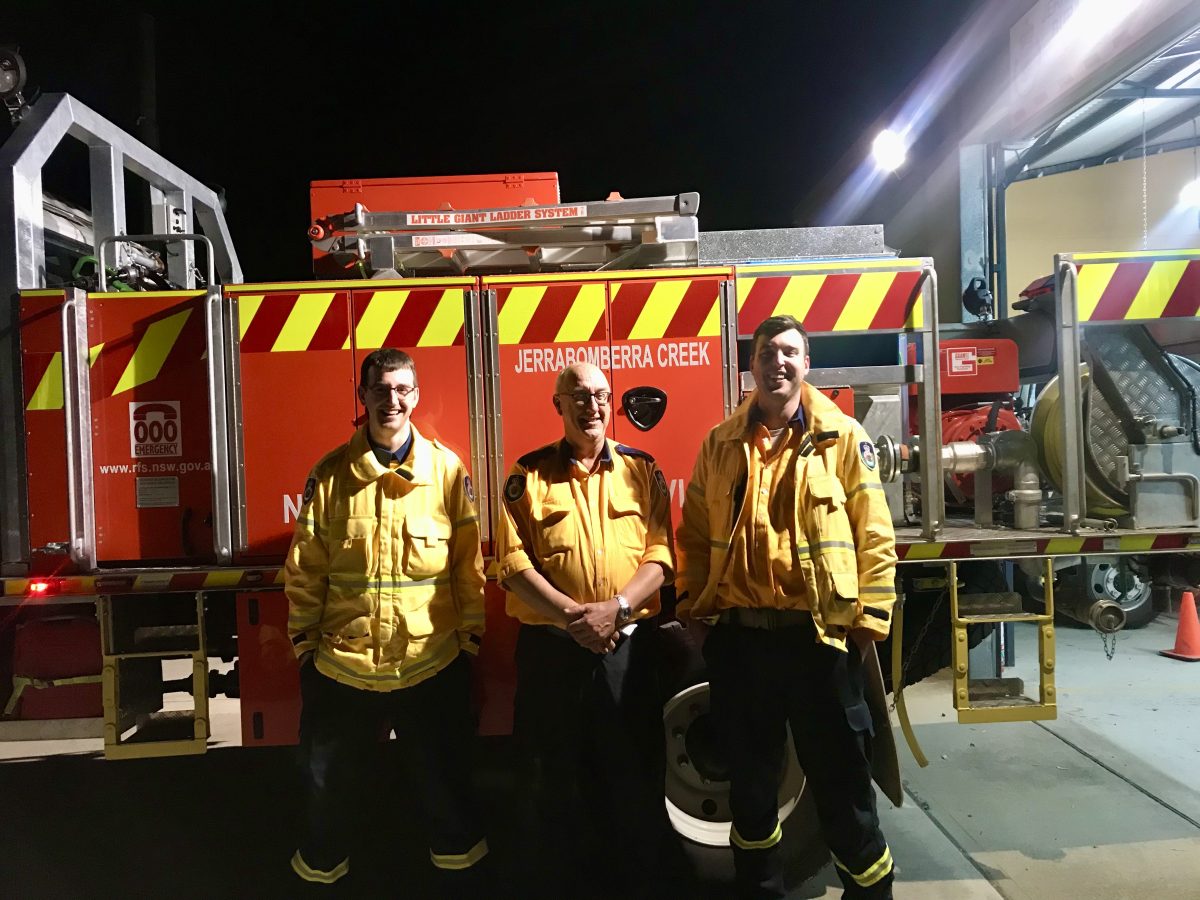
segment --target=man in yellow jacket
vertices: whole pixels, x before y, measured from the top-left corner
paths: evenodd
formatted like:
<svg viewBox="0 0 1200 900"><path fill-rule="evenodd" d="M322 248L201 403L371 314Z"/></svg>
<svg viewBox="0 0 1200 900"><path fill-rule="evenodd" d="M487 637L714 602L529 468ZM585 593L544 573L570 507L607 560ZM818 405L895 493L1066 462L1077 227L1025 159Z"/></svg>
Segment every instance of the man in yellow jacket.
<svg viewBox="0 0 1200 900"><path fill-rule="evenodd" d="M349 849L358 842L362 804L376 802L366 784L381 735L394 727L411 784L423 807L432 863L440 870L468 870L488 853L473 803L469 763L475 731L469 701L470 657L477 653L484 622L482 557L473 483L451 450L420 435L409 419L420 398L414 361L403 351L383 348L368 355L362 364L358 394L367 411L367 421L348 442L320 459L308 479L285 569L285 588L289 601L289 633L301 664L301 747L309 778L305 836L291 863L305 881L331 884L349 872Z"/></svg>
<svg viewBox="0 0 1200 900"><path fill-rule="evenodd" d="M674 575L668 488L663 474L649 454L607 439L614 399L604 374L595 366L577 363L560 373L552 400L563 423L563 439L522 455L506 481L497 517L497 578L508 592L507 611L521 622L516 651L517 685L514 732L534 761L533 789L539 822L530 837L536 866L554 897L595 888L613 896L659 883L682 862L677 845L673 847L664 804L664 742L661 699L657 684L655 618L660 610L659 591Z"/></svg>
<svg viewBox="0 0 1200 900"><path fill-rule="evenodd" d="M703 445L686 494L679 537L687 599L679 607L701 633L710 682L711 715L729 760L733 825L731 832L739 896L784 897L777 799L786 723L815 799L821 823L848 898L891 898L892 854L880 830L869 761L872 720L864 695L861 649L887 637L895 595L895 538L878 473L874 446L859 424L804 381L809 365L807 333L794 317L777 315L764 321L755 332L750 363L757 390L726 421L712 430Z"/></svg>

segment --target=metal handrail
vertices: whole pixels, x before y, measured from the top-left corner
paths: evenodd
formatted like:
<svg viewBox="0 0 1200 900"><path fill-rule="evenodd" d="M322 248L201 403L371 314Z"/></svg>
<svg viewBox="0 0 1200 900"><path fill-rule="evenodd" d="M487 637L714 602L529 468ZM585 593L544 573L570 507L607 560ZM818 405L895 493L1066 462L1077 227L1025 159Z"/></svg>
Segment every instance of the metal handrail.
<svg viewBox="0 0 1200 900"><path fill-rule="evenodd" d="M90 416L90 384L87 367L80 368L80 359L87 356L86 327L81 336L79 325L87 297L80 292L74 292L84 298L70 297L64 301L61 312L63 383L63 400L67 463L67 488L69 531L69 553L71 560L87 571L96 567L96 550L94 518L94 497L91 489L91 430L84 421L84 416Z"/></svg>
<svg viewBox="0 0 1200 900"><path fill-rule="evenodd" d="M213 520L213 548L218 563L231 562L234 537L231 513L231 499L229 453L229 421L224 380L225 349L222 308L223 296L219 288L210 286L205 299L207 392L209 409L209 441L212 464Z"/></svg>

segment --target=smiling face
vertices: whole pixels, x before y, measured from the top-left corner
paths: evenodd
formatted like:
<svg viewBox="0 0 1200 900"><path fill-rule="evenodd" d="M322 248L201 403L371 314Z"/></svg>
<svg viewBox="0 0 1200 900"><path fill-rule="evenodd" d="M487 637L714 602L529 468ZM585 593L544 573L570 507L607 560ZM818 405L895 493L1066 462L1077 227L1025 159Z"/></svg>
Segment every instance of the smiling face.
<svg viewBox="0 0 1200 900"><path fill-rule="evenodd" d="M605 404L599 403L594 394L611 391L608 382L600 368L584 364L569 367L559 376L553 401L556 410L563 419L565 438L574 447L594 447L604 440L611 416L612 400L610 395Z"/></svg>
<svg viewBox="0 0 1200 900"><path fill-rule="evenodd" d="M783 407L800 395L801 386L809 371L809 359L805 337L796 329L787 329L770 338L762 336L758 339L751 361L751 370L761 400Z"/></svg>
<svg viewBox="0 0 1200 900"><path fill-rule="evenodd" d="M411 416L419 401L419 389L415 385L415 375L411 369L399 369L381 373L377 366L370 366L368 385L360 385L358 390L359 398L366 408L372 438L379 444L390 449L397 449L407 435Z"/></svg>

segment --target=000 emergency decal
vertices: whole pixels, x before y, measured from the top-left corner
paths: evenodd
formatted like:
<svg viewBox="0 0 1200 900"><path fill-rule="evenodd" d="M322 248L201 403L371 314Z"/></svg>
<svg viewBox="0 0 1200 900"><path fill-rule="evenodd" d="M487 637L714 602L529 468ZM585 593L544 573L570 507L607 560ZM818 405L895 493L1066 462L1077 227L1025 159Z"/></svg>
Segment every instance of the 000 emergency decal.
<svg viewBox="0 0 1200 900"><path fill-rule="evenodd" d="M174 457L182 456L180 406L179 401L160 401L156 402L129 402L130 430L130 455L132 459Z"/></svg>

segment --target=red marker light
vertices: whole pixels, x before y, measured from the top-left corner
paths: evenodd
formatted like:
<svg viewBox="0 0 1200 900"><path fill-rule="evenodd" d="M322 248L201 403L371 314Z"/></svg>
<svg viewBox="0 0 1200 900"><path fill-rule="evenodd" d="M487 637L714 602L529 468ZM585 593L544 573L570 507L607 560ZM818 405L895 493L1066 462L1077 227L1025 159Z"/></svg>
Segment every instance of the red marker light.
<svg viewBox="0 0 1200 900"><path fill-rule="evenodd" d="M29 583L28 592L30 594L44 594L49 590L50 586L49 582L43 581L33 581Z"/></svg>

